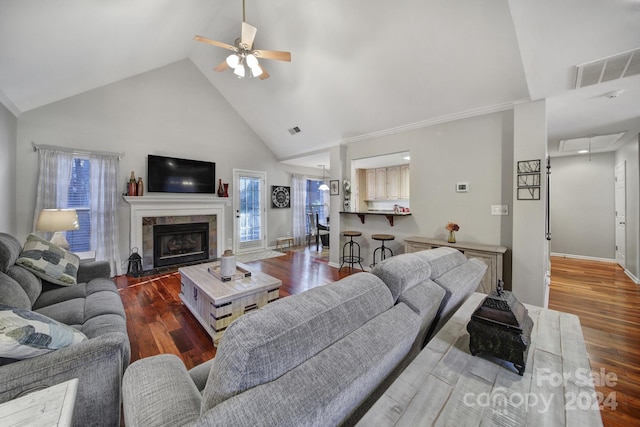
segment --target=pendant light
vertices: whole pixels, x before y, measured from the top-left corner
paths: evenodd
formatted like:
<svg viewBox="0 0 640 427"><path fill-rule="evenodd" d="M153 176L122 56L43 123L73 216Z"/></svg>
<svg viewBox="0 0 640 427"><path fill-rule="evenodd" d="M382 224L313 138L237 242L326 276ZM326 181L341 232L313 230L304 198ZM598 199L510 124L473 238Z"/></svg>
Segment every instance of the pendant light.
<svg viewBox="0 0 640 427"><path fill-rule="evenodd" d="M319 187L318 190L321 191L328 191L329 189L328 185L325 182L325 173L324 175L325 170L324 165L320 165L318 166L322 167L322 183Z"/></svg>

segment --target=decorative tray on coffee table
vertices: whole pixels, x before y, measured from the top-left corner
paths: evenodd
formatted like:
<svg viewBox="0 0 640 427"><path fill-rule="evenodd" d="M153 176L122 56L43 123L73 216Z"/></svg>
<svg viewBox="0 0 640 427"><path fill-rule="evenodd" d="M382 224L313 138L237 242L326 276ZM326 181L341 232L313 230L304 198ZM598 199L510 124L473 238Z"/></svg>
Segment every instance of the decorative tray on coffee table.
<svg viewBox="0 0 640 427"><path fill-rule="evenodd" d="M209 274L210 273L219 280L223 282L234 280L242 279L251 276L251 272L241 267L236 266L236 272L231 276L222 276L220 272L221 267L219 263L215 263L217 264L208 267Z"/></svg>

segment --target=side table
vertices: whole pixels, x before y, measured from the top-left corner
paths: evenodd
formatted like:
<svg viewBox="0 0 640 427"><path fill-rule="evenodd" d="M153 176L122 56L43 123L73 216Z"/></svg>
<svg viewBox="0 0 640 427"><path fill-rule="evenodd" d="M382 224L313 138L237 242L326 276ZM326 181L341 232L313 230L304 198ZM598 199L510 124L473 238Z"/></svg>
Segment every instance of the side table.
<svg viewBox="0 0 640 427"><path fill-rule="evenodd" d="M44 389L38 390L4 403L0 404L0 425L9 427L14 426L71 426L77 391L78 379L74 378L70 380Z"/></svg>

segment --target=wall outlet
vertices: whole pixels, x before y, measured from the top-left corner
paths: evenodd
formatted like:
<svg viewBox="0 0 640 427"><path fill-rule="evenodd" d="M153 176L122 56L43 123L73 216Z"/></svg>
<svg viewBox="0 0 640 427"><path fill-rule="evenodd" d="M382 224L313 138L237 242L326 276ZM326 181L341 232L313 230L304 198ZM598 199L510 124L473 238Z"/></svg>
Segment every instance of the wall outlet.
<svg viewBox="0 0 640 427"><path fill-rule="evenodd" d="M491 215L508 215L508 205L492 205L491 208Z"/></svg>

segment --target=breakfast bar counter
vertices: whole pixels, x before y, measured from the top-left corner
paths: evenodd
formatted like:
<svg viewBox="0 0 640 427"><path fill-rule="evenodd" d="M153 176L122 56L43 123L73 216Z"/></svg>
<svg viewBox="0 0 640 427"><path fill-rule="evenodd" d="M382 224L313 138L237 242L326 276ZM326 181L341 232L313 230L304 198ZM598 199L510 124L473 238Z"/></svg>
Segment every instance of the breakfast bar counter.
<svg viewBox="0 0 640 427"><path fill-rule="evenodd" d="M410 216L412 212L405 212L383 211L367 211L355 212L341 211L340 214L348 214L357 215L360 219L362 224L365 224L365 215L384 215L388 220L390 225L393 226L394 224L394 218L397 217Z"/></svg>

